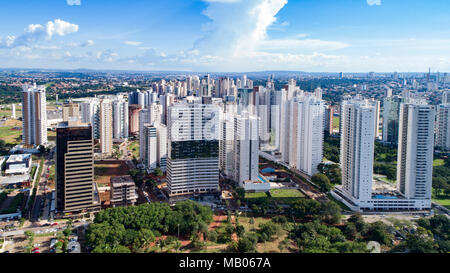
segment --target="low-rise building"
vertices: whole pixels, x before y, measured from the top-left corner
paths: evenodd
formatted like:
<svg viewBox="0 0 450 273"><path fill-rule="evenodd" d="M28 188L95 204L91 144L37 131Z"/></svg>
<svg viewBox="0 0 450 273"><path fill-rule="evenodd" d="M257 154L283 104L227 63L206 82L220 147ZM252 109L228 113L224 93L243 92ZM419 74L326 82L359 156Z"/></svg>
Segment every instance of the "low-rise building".
<svg viewBox="0 0 450 273"><path fill-rule="evenodd" d="M18 154L16 155L11 155L6 162L6 168L5 172L7 175L20 174L25 174L29 172L31 167L32 162L32 158L31 154Z"/></svg>
<svg viewBox="0 0 450 273"><path fill-rule="evenodd" d="M134 205L137 200L136 187L134 182L131 176L123 176L119 177L111 177L111 185L110 192L111 196L110 201L112 207Z"/></svg>

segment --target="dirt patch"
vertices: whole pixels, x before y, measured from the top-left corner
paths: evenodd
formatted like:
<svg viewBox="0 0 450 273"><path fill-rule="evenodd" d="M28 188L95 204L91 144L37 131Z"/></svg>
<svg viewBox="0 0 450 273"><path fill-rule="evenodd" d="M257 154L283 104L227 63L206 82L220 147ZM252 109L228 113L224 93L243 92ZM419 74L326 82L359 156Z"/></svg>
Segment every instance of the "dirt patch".
<svg viewBox="0 0 450 273"><path fill-rule="evenodd" d="M111 177L116 177L120 176L129 175L129 168L125 161L117 162L119 161L115 161L110 163L108 162L101 162L97 164L94 165L95 169L95 171L94 171L96 179L95 179L98 184L105 185L110 185L110 181Z"/></svg>

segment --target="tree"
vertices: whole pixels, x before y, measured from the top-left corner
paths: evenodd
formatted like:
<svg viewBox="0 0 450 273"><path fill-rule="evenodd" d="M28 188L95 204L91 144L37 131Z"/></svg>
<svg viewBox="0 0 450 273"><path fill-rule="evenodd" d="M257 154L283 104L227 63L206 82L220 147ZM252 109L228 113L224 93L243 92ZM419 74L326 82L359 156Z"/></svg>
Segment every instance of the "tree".
<svg viewBox="0 0 450 273"><path fill-rule="evenodd" d="M154 173L155 176L160 177L164 175L161 169L159 168L155 168Z"/></svg>
<svg viewBox="0 0 450 273"><path fill-rule="evenodd" d="M255 251L255 245L250 239L246 237L243 237L239 239L237 246L237 251L241 253L250 253Z"/></svg>
<svg viewBox="0 0 450 273"><path fill-rule="evenodd" d="M393 235L389 232L388 227L387 225L380 221L377 221L377 222L369 224L367 227L367 231L365 232L365 236L366 240L371 241L376 241L380 243L380 244L389 245L391 244L391 240L393 239Z"/></svg>
<svg viewBox="0 0 450 273"><path fill-rule="evenodd" d="M363 232L365 227L365 222L361 214L359 213L355 213L348 219L348 223L349 222L354 224L357 231L359 232Z"/></svg>
<svg viewBox="0 0 450 273"><path fill-rule="evenodd" d="M341 213L341 209L338 204L332 201L322 204L321 213L323 221L329 224L339 224L342 217Z"/></svg>
<svg viewBox="0 0 450 273"><path fill-rule="evenodd" d="M158 239L157 245L159 246L160 250L160 252L162 252L164 247L166 246L166 241L164 239L160 239L159 241Z"/></svg>
<svg viewBox="0 0 450 273"><path fill-rule="evenodd" d="M176 240L174 246L175 252L176 250L177 254L180 249L182 245L180 241L178 240Z"/></svg>
<svg viewBox="0 0 450 273"><path fill-rule="evenodd" d="M331 190L332 186L328 177L323 174L319 173L318 174L314 174L311 179L311 181L319 187L322 192L327 192Z"/></svg>
<svg viewBox="0 0 450 273"><path fill-rule="evenodd" d="M244 236L245 232L245 229L243 225L237 225L236 228L236 232L239 237L240 237Z"/></svg>

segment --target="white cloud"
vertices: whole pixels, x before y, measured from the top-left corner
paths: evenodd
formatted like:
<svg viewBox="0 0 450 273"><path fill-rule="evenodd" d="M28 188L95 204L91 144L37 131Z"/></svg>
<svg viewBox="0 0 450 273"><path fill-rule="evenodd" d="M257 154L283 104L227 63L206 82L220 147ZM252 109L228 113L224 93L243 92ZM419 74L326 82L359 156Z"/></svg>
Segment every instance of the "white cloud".
<svg viewBox="0 0 450 273"><path fill-rule="evenodd" d="M367 0L367 4L371 6L376 5L381 5L381 0Z"/></svg>
<svg viewBox="0 0 450 273"><path fill-rule="evenodd" d="M142 45L142 42L136 41L125 41L124 44L131 46L138 46Z"/></svg>
<svg viewBox="0 0 450 273"><path fill-rule="evenodd" d="M74 24L58 19L48 22L45 26L38 24L30 24L24 31L24 33L18 36L7 36L6 39L0 39L0 48L11 48L28 45L32 44L44 39L51 40L53 36L65 36L65 35L77 32L79 28L78 25Z"/></svg>
<svg viewBox="0 0 450 273"><path fill-rule="evenodd" d="M77 6L81 5L81 0L67 0L67 4L71 6L75 5L79 5Z"/></svg>

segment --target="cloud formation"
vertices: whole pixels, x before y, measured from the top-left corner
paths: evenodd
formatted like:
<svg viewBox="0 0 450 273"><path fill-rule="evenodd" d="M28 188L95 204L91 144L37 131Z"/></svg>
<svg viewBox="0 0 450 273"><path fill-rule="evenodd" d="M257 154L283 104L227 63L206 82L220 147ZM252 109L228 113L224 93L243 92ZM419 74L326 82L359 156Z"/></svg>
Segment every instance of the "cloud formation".
<svg viewBox="0 0 450 273"><path fill-rule="evenodd" d="M377 6L381 5L381 0L367 0L367 4L371 6L375 5L379 5Z"/></svg>
<svg viewBox="0 0 450 273"><path fill-rule="evenodd" d="M140 46L142 43L143 42L135 41L125 41L124 44L131 46Z"/></svg>
<svg viewBox="0 0 450 273"><path fill-rule="evenodd" d="M20 46L25 46L30 45L37 42L41 40L51 40L55 36L64 36L68 34L77 32L79 29L78 25L67 22L60 19L53 20L55 21L50 21L44 26L40 24L30 24L24 31L24 33L18 36L8 36L4 39L0 39L0 48L12 48Z"/></svg>
<svg viewBox="0 0 450 273"><path fill-rule="evenodd" d="M73 6L74 5L79 5L77 6L81 5L81 0L67 0L67 5Z"/></svg>

